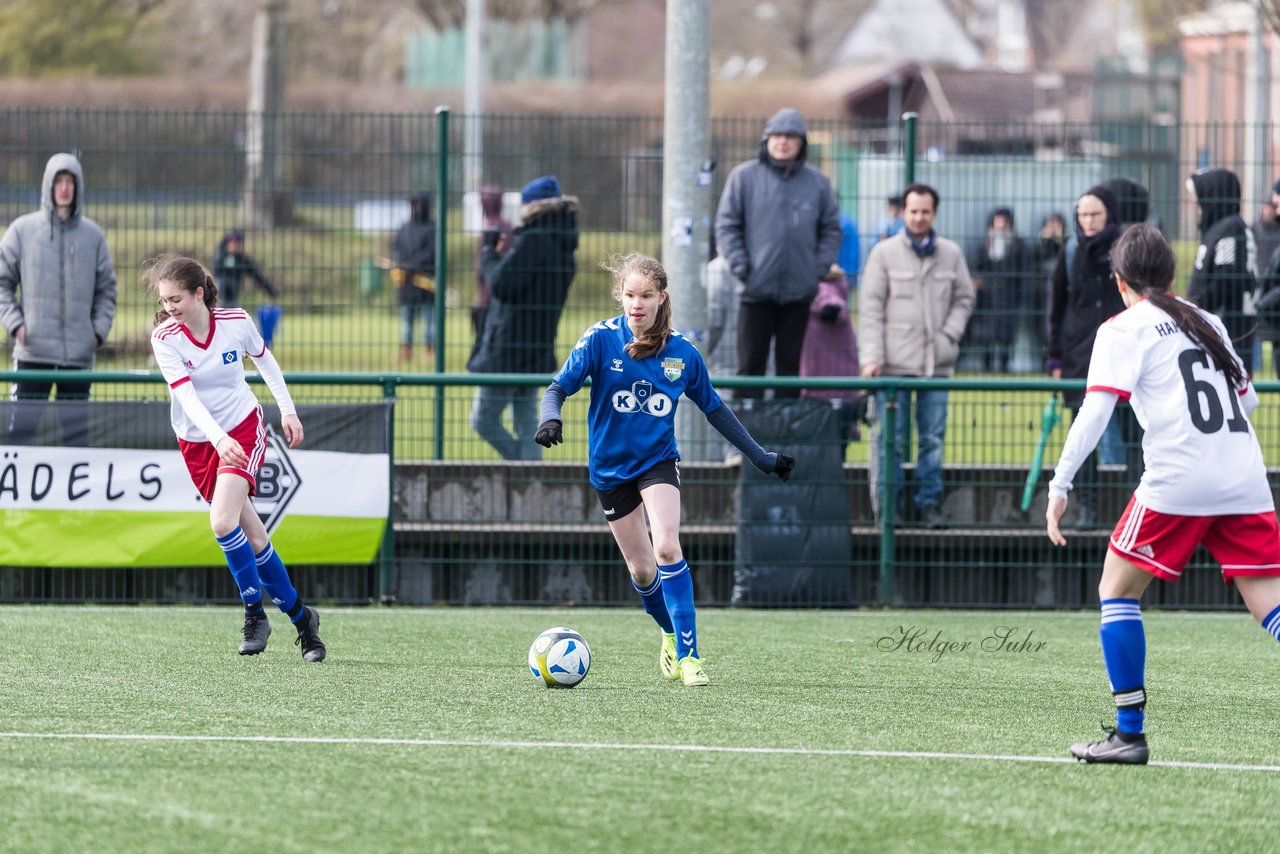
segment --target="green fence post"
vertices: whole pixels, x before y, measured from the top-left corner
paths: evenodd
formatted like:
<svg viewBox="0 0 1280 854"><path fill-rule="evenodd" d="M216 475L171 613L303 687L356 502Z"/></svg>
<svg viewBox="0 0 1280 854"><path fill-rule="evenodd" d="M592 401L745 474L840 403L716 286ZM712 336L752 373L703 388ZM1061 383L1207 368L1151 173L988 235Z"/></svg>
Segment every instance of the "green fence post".
<svg viewBox="0 0 1280 854"><path fill-rule="evenodd" d="M904 188L915 183L916 177L917 139L919 114L915 112L907 112L902 115L902 120L905 126L903 155L904 167ZM914 444L913 440L914 420L909 420L905 427L903 450L903 462L912 459Z"/></svg>
<svg viewBox="0 0 1280 854"><path fill-rule="evenodd" d="M438 375L445 372L445 326L447 294L447 240L449 145L448 124L449 108L441 105L435 111L438 121L438 214L436 226L436 291L435 312L436 334L435 369ZM434 458L441 461L444 457L445 391L443 385L437 383L435 397L434 428Z"/></svg>
<svg viewBox="0 0 1280 854"><path fill-rule="evenodd" d="M898 464L896 446L898 408L896 387L890 386L883 390L885 402L884 411L880 413L881 475L881 495L880 499L881 519L878 600L881 605L892 605L895 567L895 548L896 500L900 486L898 482Z"/></svg>
<svg viewBox="0 0 1280 854"><path fill-rule="evenodd" d="M396 397L397 381L392 378L385 378L383 382L383 399L394 401L387 426L387 441L390 468L388 516L378 560L378 592L380 603L387 605L393 604L396 598L394 577L395 533L395 468L396 464L395 445L395 415L394 402Z"/></svg>
<svg viewBox="0 0 1280 854"><path fill-rule="evenodd" d="M908 186L915 182L915 164L917 152L917 135L918 113L912 112L902 114L902 120L905 126L903 157L904 165L904 187Z"/></svg>

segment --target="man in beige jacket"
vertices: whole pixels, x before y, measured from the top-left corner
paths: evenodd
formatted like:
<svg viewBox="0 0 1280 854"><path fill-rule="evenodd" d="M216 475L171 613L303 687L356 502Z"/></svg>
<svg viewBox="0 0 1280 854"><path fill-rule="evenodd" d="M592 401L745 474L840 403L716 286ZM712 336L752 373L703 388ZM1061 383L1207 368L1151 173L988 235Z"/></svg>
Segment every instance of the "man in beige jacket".
<svg viewBox="0 0 1280 854"><path fill-rule="evenodd" d="M859 303L859 342L863 376L945 377L954 374L961 340L974 305L975 292L961 248L954 242L940 237L932 229L938 206L938 193L930 186L913 183L904 193L904 229L893 237L879 242L871 249L863 275ZM942 464L948 400L947 390L918 391L915 409L918 447L914 497L920 520L931 528L944 526L940 505L943 497ZM879 519L884 505L881 486L882 415L886 401L884 392L877 392L875 399L875 424L869 464L873 508ZM902 483L901 464L912 406L909 393L899 392L895 448L899 464L896 482ZM897 510L898 493L895 489L893 499Z"/></svg>

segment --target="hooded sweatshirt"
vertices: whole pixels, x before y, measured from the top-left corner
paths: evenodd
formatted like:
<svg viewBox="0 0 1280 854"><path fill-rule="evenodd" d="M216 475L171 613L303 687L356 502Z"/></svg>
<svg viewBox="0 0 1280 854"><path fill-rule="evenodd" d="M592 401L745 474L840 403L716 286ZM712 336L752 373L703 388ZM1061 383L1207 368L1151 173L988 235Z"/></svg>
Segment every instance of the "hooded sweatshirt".
<svg viewBox="0 0 1280 854"><path fill-rule="evenodd" d="M24 327L24 341L15 345L15 360L79 369L92 367L97 347L108 338L115 312L117 282L104 234L96 223L84 216L85 186L81 164L72 154L62 153L52 156L45 167L40 193L41 209L17 218L0 239L0 323L12 338ZM59 217L53 198L54 177L65 170L75 178L76 191L70 214L65 220Z"/></svg>
<svg viewBox="0 0 1280 854"><path fill-rule="evenodd" d="M728 177L716 214L715 235L718 249L733 273L744 285L743 302L774 302L783 304L813 300L819 281L837 258L842 238L837 200L829 178L807 162L807 126L796 110L783 108L766 122L756 159L737 165ZM784 163L772 160L766 148L769 134L791 134L802 138L801 148L795 160Z"/></svg>
<svg viewBox="0 0 1280 854"><path fill-rule="evenodd" d="M1131 179L1123 177L1117 177L1104 182L1101 186L1111 191L1117 199L1119 221L1124 226L1146 222L1149 215L1149 191L1142 185Z"/></svg>
<svg viewBox="0 0 1280 854"><path fill-rule="evenodd" d="M1047 338L1047 356L1050 364L1061 368L1063 378L1087 378L1095 337L1101 324L1126 308L1116 288L1109 278L1111 272L1110 249L1121 233L1119 203L1115 194L1100 184L1083 194L1094 196L1102 202L1107 213L1105 225L1098 233L1086 238L1077 219L1074 238L1066 244L1056 264L1049 288ZM1064 392L1064 400L1070 405L1077 405L1083 397L1083 391Z"/></svg>
<svg viewBox="0 0 1280 854"><path fill-rule="evenodd" d="M1234 173L1226 169L1213 168L1196 171L1189 179L1200 207L1199 228L1201 239L1188 289L1189 298L1205 309L1216 314L1222 319L1238 353L1243 356L1246 366L1251 364L1252 336L1255 320L1254 315L1245 313L1246 295L1252 296L1257 284L1256 246L1252 232L1240 215L1241 193L1239 181Z"/></svg>

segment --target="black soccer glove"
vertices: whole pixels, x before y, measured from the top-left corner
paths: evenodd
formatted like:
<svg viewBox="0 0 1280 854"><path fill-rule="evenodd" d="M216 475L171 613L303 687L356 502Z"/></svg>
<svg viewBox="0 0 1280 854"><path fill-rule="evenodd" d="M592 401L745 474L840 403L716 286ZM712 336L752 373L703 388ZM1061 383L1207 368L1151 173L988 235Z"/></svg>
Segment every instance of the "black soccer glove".
<svg viewBox="0 0 1280 854"><path fill-rule="evenodd" d="M781 453L777 453L775 462L772 471L775 474L784 482L788 480L794 470L796 462L794 457Z"/></svg>
<svg viewBox="0 0 1280 854"><path fill-rule="evenodd" d="M830 304L822 307L819 312L819 317L822 322L832 324L838 322L840 310L839 306L834 304Z"/></svg>
<svg viewBox="0 0 1280 854"><path fill-rule="evenodd" d="M562 423L557 420L548 420L540 425L535 437L536 443L546 448L550 448L554 445L558 445L563 441L562 434Z"/></svg>
<svg viewBox="0 0 1280 854"><path fill-rule="evenodd" d="M482 246L487 248L496 250L498 244L501 236L501 229L485 229L482 233Z"/></svg>

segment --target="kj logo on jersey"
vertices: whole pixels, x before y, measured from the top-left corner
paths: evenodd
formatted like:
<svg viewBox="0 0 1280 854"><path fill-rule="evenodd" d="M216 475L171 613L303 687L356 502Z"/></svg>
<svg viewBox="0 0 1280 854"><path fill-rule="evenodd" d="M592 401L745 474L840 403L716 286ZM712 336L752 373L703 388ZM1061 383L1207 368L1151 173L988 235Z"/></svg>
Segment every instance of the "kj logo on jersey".
<svg viewBox="0 0 1280 854"><path fill-rule="evenodd" d="M614 393L612 400L615 410L622 413L643 412L656 417L665 417L673 412L673 403L669 396L661 392L655 392L652 383L646 380L639 380L633 383L630 390L621 390Z"/></svg>

